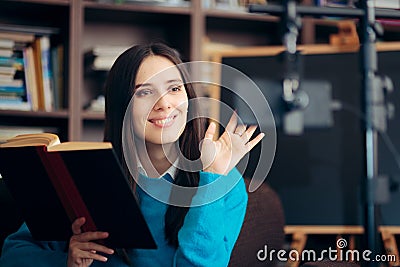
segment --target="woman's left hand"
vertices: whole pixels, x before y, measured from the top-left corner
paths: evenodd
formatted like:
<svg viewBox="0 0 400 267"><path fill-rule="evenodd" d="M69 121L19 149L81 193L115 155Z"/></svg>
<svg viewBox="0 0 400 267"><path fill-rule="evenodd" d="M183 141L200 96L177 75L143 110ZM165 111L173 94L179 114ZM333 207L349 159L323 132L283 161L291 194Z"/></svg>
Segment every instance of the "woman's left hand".
<svg viewBox="0 0 400 267"><path fill-rule="evenodd" d="M225 132L215 142L213 139L216 129L216 125L213 121L209 126L205 134L205 137L201 146L201 159L203 166L203 171L226 175L234 168L243 157L247 153L256 145L261 141L265 134L261 133L251 140L250 140L258 126L251 125L248 129L246 125L237 125L237 115L235 112L231 117L229 122L226 127Z"/></svg>

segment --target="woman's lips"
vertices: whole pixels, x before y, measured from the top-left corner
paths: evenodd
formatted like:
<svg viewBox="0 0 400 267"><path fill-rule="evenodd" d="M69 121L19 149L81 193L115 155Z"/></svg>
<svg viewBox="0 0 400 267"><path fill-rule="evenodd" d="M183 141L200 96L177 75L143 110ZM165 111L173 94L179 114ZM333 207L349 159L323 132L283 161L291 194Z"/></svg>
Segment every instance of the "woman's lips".
<svg viewBox="0 0 400 267"><path fill-rule="evenodd" d="M178 115L173 115L175 116L171 116L164 118L149 119L149 123L150 122L157 127L162 127L160 128L167 127L171 126L174 122L174 121L177 116Z"/></svg>

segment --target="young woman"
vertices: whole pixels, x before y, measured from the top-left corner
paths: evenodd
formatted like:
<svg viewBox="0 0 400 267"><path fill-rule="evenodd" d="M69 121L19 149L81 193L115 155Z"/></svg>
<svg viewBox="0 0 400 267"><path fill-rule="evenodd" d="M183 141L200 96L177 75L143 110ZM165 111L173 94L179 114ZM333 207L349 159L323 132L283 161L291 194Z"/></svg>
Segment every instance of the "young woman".
<svg viewBox="0 0 400 267"><path fill-rule="evenodd" d="M192 86L188 81L186 72L181 66L181 61L177 52L163 44L136 45L123 53L115 62L110 72L106 85L106 117L105 140L112 143L132 182L132 187L137 195L141 209L157 244L157 249L130 249L115 251L95 242L107 238L108 232L90 232L82 233L81 228L86 218L77 218L72 225L73 235L68 242L39 242L34 240L25 224L15 233L9 236L4 243L0 266L95 266L99 265L116 266L228 266L231 252L239 234L246 210L247 196L243 180L235 167L242 157L256 145L265 135L261 134L250 140L257 127L238 125L235 113L231 118L224 133L217 140L213 141L216 127L212 123L205 132L203 122L196 114L196 96ZM210 198L211 191L199 191L187 197L191 201L205 204L192 207L185 205L173 205L158 199L153 193L142 188L141 184L157 189L157 184L163 180L169 181L172 186L158 194L173 198L177 186L192 188L209 184L220 178L235 182L233 188L217 199ZM180 163L186 160L194 162L200 160L201 169L192 168ZM127 127L133 132L127 141L124 132Z"/></svg>

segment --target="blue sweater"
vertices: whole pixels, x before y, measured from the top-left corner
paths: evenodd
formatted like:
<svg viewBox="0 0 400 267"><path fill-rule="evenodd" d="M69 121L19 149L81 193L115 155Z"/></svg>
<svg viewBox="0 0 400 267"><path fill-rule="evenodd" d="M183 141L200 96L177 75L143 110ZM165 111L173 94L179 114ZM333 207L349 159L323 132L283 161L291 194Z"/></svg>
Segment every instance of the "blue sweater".
<svg viewBox="0 0 400 267"><path fill-rule="evenodd" d="M133 266L157 267L162 266L228 266L231 252L239 234L243 221L247 204L247 195L243 179L237 170L233 169L227 176L219 177L225 180L224 186L233 187L227 194L217 200L205 205L190 208L185 218L184 223L178 234L179 245L177 248L168 244L164 232L164 218L168 205L156 200L140 189L138 191L141 209L158 246L156 250L140 249L133 249L127 250ZM47 267L66 266L67 256L67 242L40 242L33 239L26 225L24 223L20 229L5 240L0 261L0 267L23 266ZM106 263L96 261L90 266L127 266L118 255L110 255ZM214 181L219 175L204 172L200 172L200 185L204 185ZM192 199L208 197L197 194ZM171 180L170 176L166 174L166 179Z"/></svg>

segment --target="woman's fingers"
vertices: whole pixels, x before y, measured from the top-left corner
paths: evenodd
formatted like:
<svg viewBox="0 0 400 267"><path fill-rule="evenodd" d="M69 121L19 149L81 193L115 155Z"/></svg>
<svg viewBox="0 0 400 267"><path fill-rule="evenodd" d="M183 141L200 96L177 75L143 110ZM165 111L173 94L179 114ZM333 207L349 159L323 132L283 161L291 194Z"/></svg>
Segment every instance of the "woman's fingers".
<svg viewBox="0 0 400 267"><path fill-rule="evenodd" d="M106 232L102 232L99 231L95 232L87 232L77 235L72 236L71 239L72 240L79 242L85 242L93 240L99 240L107 238L110 235Z"/></svg>
<svg viewBox="0 0 400 267"><path fill-rule="evenodd" d="M100 261L105 262L109 259L108 258L104 256L88 251L80 251L82 255L81 254L81 258L91 258L91 259Z"/></svg>
<svg viewBox="0 0 400 267"><path fill-rule="evenodd" d="M81 233L81 228L84 224L86 221L84 217L79 217L81 218L78 218L73 222L72 227L72 231L74 235L77 235Z"/></svg>
<svg viewBox="0 0 400 267"><path fill-rule="evenodd" d="M237 114L238 113L234 112L231 117L226 127L226 132L230 133L234 133L237 126Z"/></svg>
<svg viewBox="0 0 400 267"><path fill-rule="evenodd" d="M110 255L114 253L114 250L91 241L107 238L109 233L105 232L87 232L80 234L74 235L70 238L68 258L67 267L84 266L89 266L95 260L105 262L107 261L107 257L106 257L97 253L102 253Z"/></svg>
<svg viewBox="0 0 400 267"><path fill-rule="evenodd" d="M107 238L109 236L108 232L103 232L99 231L93 232L88 232L82 233L82 232L81 228L85 222L85 218L84 217L80 217L75 220L72 224L73 237L72 235L71 240L71 241L82 242L86 242L94 240L99 240Z"/></svg>
<svg viewBox="0 0 400 267"><path fill-rule="evenodd" d="M241 124L238 125L238 118L236 112L234 112L225 128L225 132L214 142L212 138L215 136L216 130L216 124L211 123L206 132L204 141L201 145L201 160L203 165L204 171L226 175L242 158L248 152L261 141L265 134L263 133L258 134L255 138L251 139L258 127L254 125L247 127L247 125Z"/></svg>
<svg viewBox="0 0 400 267"><path fill-rule="evenodd" d="M247 143L250 140L257 128L257 126L255 125L251 125L247 130L246 129L242 135L242 137Z"/></svg>
<svg viewBox="0 0 400 267"><path fill-rule="evenodd" d="M111 255L115 252L111 249L92 241L102 240L108 237L110 235L106 232L102 232L98 231L94 232L88 232L82 233L81 227L83 226L86 221L84 217L76 219L72 224L73 235L70 239L69 248L69 255L68 266L86 266L90 265L92 260L96 260L104 262L107 261L107 258L97 253L102 253ZM83 262L87 262L88 264L81 265ZM76 263L71 265L72 262Z"/></svg>
<svg viewBox="0 0 400 267"><path fill-rule="evenodd" d="M238 135L241 136L245 133L247 126L248 125L240 124L242 125L238 125L233 133Z"/></svg>
<svg viewBox="0 0 400 267"><path fill-rule="evenodd" d="M247 150L248 151L249 151L256 145L260 142L265 135L264 133L261 133L259 134L253 139L246 144Z"/></svg>
<svg viewBox="0 0 400 267"><path fill-rule="evenodd" d="M111 255L112 254L114 253L114 250L111 249L102 245L92 242L78 242L71 246L74 247L80 250L89 252L94 253L100 252Z"/></svg>
<svg viewBox="0 0 400 267"><path fill-rule="evenodd" d="M216 124L213 122L211 122L206 131L205 135L205 139L208 139L213 140L214 135L216 130Z"/></svg>
<svg viewBox="0 0 400 267"><path fill-rule="evenodd" d="M88 251L82 250L78 249L80 250L75 250L71 252L71 255L74 259L78 259L76 261L79 265L80 260L85 259L91 259L100 261L105 262L108 260L107 257L101 255L96 253L96 251Z"/></svg>

